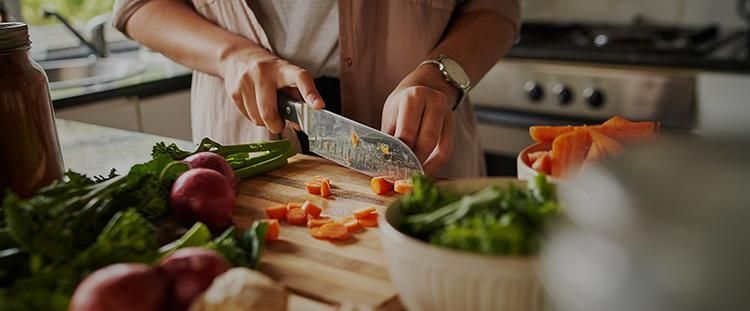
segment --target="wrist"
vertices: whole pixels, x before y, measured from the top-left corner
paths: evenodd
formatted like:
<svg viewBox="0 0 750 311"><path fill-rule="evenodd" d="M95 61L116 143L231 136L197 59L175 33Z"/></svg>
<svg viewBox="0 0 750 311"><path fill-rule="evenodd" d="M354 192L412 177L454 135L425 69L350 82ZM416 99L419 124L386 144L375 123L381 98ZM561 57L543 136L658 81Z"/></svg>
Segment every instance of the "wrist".
<svg viewBox="0 0 750 311"><path fill-rule="evenodd" d="M265 54L270 54L267 50L248 41L244 40L238 40L240 41L231 43L220 49L219 53L216 59L217 71L221 77L225 77L227 72L236 70L240 61L250 61L258 58Z"/></svg>
<svg viewBox="0 0 750 311"><path fill-rule="evenodd" d="M430 64L425 64L416 68L410 75L409 84L414 85L419 85L431 88L441 92L447 96L448 104L452 106L459 99L461 95L460 90L445 79L437 66Z"/></svg>

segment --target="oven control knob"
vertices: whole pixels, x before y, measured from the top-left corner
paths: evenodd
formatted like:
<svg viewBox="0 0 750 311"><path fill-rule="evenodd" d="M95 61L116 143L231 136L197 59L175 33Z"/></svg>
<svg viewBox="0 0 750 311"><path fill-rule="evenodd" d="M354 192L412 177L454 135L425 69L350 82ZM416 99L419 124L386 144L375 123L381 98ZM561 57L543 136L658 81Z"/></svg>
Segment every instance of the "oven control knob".
<svg viewBox="0 0 750 311"><path fill-rule="evenodd" d="M573 92L566 86L562 84L557 84L555 85L554 85L552 90L553 92L556 96L560 105L567 105L573 102Z"/></svg>
<svg viewBox="0 0 750 311"><path fill-rule="evenodd" d="M590 107L594 108L598 108L602 107L605 103L605 97L602 91L592 87L589 87L583 90L583 96L586 101Z"/></svg>
<svg viewBox="0 0 750 311"><path fill-rule="evenodd" d="M532 102L539 102L544 96L544 91L540 84L535 81L529 81L525 83L524 87L524 91L528 97Z"/></svg>

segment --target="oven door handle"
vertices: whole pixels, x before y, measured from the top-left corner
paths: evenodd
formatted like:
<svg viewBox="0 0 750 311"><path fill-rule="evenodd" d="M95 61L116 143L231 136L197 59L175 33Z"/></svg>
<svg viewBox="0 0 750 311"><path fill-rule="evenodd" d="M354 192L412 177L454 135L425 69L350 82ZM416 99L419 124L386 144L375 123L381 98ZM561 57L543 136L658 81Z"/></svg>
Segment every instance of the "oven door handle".
<svg viewBox="0 0 750 311"><path fill-rule="evenodd" d="M539 125L549 125L553 126L570 125L577 125L601 123L603 120L591 120L575 118L560 118L547 116L543 116L525 113L481 107L475 107L475 112L479 123L490 125L498 125L519 128L527 129L532 126Z"/></svg>

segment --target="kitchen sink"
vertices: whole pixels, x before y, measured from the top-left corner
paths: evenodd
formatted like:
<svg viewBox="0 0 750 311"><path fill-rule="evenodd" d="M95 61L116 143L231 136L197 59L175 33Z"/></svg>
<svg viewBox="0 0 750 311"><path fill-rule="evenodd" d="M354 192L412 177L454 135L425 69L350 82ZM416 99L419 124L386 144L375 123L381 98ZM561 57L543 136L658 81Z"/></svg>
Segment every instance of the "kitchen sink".
<svg viewBox="0 0 750 311"><path fill-rule="evenodd" d="M89 58L84 58L50 61L40 63L47 75L50 83L50 89L54 90L67 88L88 86L102 83L115 81L127 78L145 71L146 67L138 60L118 57L96 58L91 57Z"/></svg>

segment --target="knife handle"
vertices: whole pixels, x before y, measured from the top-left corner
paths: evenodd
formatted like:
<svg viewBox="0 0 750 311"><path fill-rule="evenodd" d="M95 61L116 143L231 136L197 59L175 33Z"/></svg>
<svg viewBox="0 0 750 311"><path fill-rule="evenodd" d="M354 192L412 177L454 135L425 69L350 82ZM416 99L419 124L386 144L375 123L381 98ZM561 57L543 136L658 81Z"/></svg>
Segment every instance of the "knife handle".
<svg viewBox="0 0 750 311"><path fill-rule="evenodd" d="M295 123L300 124L297 111L303 103L291 97L283 92L277 92L278 106L279 113L282 118Z"/></svg>

